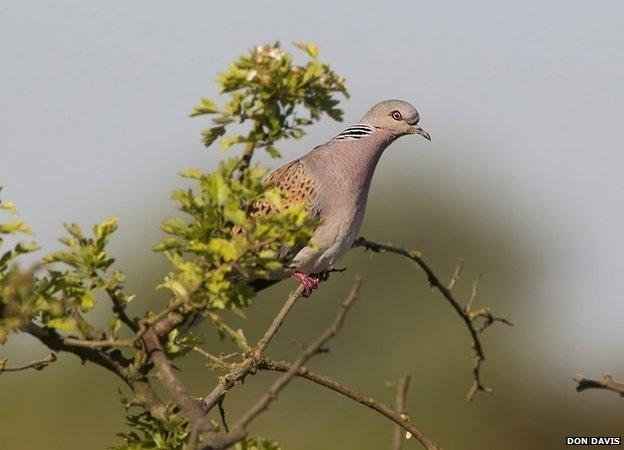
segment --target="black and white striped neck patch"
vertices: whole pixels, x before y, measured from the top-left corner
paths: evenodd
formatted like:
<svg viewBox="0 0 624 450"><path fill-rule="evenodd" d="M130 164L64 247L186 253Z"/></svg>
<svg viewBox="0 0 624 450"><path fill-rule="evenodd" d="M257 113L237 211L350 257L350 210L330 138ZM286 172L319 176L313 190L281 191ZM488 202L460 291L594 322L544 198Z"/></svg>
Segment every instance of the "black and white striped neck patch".
<svg viewBox="0 0 624 450"><path fill-rule="evenodd" d="M334 138L334 140L341 141L356 140L369 135L373 133L375 129L372 125L364 124L360 123L355 125L350 126Z"/></svg>

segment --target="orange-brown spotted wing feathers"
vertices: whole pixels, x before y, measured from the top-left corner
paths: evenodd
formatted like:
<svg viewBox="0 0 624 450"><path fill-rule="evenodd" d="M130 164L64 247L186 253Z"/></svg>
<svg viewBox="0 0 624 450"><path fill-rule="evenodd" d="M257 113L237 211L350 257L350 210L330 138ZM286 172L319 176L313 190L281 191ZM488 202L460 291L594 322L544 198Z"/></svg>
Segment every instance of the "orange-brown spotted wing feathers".
<svg viewBox="0 0 624 450"><path fill-rule="evenodd" d="M317 185L313 178L306 171L304 162L299 159L282 166L271 173L267 178L265 183L268 188L277 187L284 192L288 194L284 201L284 206L287 207L290 205L301 202L306 205L310 215L316 215L320 213L320 209L318 206L318 192ZM261 215L267 215L274 211L274 205L264 200L262 200L253 205L250 215L252 218ZM243 230L236 226L233 233L238 234Z"/></svg>
<svg viewBox="0 0 624 450"><path fill-rule="evenodd" d="M285 207L297 203L302 202L312 214L318 213L317 207L318 193L316 183L306 170L304 162L300 160L296 160L293 162L285 165L277 169L267 177L266 183L268 187L277 187L289 195L284 201ZM258 205L260 210L269 209L266 213L270 212L271 206Z"/></svg>

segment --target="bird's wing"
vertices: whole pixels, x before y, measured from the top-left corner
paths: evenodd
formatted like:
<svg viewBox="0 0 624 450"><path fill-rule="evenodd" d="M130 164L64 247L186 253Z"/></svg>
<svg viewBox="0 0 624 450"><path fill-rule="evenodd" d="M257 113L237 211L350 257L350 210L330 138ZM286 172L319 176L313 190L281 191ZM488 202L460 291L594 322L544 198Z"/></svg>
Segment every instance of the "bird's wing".
<svg viewBox="0 0 624 450"><path fill-rule="evenodd" d="M265 183L268 188L277 187L288 195L284 200L285 207L301 202L305 205L310 215L313 216L320 214L319 189L318 183L306 167L305 160L301 158L284 165L272 172L267 178ZM253 215L266 214L270 213L272 209L272 205L263 200L255 205Z"/></svg>
<svg viewBox="0 0 624 450"><path fill-rule="evenodd" d="M269 188L276 187L288 194L284 200L283 205L286 208L298 202L304 202L310 216L315 217L320 215L321 211L319 197L319 186L314 176L307 170L304 158L300 158L284 165L269 174L264 184ZM274 211L274 205L264 200L257 202L253 205L248 215L252 218L269 214ZM286 247L282 247L278 253L279 258L288 261L300 251L301 247L294 248ZM233 231L236 234L243 230L236 226Z"/></svg>

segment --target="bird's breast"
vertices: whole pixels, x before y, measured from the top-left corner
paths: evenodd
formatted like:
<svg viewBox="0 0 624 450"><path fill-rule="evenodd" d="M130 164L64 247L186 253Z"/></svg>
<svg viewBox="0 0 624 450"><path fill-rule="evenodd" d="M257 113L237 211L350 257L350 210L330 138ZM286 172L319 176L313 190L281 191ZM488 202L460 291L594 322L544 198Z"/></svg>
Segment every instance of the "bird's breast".
<svg viewBox="0 0 624 450"><path fill-rule="evenodd" d="M365 204L357 199L346 200L342 205L327 205L322 214L322 222L315 231L311 240L311 244L298 253L294 259L292 265L297 270L309 274L322 272L331 268L343 258L350 248L356 238L363 220Z"/></svg>

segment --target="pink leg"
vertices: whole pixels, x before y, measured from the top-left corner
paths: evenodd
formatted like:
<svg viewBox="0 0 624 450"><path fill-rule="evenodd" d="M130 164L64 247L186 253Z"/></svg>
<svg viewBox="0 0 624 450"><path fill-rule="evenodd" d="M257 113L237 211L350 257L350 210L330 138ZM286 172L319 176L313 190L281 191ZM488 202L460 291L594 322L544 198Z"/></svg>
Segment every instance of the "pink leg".
<svg viewBox="0 0 624 450"><path fill-rule="evenodd" d="M307 275L303 273L299 272L295 272L290 276L304 286L304 296L309 296L313 290L317 288L319 283L319 278L314 275Z"/></svg>

